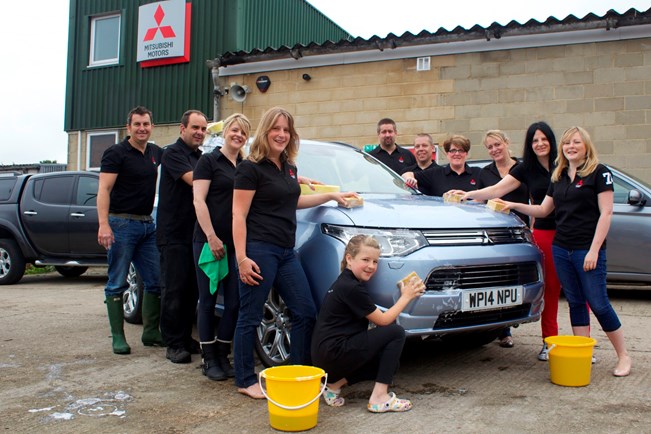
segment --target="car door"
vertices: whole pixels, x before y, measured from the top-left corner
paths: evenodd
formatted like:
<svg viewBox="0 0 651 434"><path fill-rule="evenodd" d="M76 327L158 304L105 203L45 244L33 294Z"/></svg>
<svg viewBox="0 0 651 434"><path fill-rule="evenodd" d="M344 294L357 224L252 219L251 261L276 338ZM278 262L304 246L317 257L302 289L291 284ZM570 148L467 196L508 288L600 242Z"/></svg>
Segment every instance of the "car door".
<svg viewBox="0 0 651 434"><path fill-rule="evenodd" d="M70 252L75 255L82 256L101 256L106 254L106 250L97 243L98 221L96 203L99 177L93 173L88 173L77 175L71 204L68 217L68 233Z"/></svg>
<svg viewBox="0 0 651 434"><path fill-rule="evenodd" d="M36 175L29 179L21 200L20 212L27 235L37 250L43 254L53 256L66 255L69 250L69 243L67 233L69 211L75 179L73 174L62 172L55 175L41 176Z"/></svg>
<svg viewBox="0 0 651 434"><path fill-rule="evenodd" d="M626 178L617 171L613 171L614 177L613 181L615 190L613 216L610 229L607 238L607 267L609 281L642 281L651 282L650 254L649 245L651 245L651 204L646 187L638 183L633 179ZM646 200L644 205L631 205L627 203L629 192L632 188L638 190Z"/></svg>

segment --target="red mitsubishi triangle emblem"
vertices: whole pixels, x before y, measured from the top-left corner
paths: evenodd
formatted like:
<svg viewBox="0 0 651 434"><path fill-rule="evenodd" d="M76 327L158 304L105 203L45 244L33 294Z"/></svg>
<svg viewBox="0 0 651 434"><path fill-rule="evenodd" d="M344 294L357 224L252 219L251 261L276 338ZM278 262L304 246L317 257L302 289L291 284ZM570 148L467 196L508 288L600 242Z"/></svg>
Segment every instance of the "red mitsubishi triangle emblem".
<svg viewBox="0 0 651 434"><path fill-rule="evenodd" d="M176 36L171 26L161 26L161 22L163 21L165 14L161 6L159 4L154 14L154 18L158 27L149 28L145 34L144 41L149 41L155 38L156 35L159 29L163 37L164 38L171 38Z"/></svg>

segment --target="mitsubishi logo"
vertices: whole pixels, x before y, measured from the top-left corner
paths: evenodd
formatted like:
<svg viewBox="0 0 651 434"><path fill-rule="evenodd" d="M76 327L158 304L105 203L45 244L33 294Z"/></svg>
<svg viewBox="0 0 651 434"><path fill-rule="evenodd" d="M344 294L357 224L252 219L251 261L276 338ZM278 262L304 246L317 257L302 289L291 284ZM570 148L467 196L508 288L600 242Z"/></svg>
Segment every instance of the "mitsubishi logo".
<svg viewBox="0 0 651 434"><path fill-rule="evenodd" d="M163 38L173 38L176 36L171 26L161 26L161 22L164 20L165 14L161 6L159 4L154 14L154 18L158 27L149 28L146 33L144 37L144 41L149 41L154 39L159 29Z"/></svg>

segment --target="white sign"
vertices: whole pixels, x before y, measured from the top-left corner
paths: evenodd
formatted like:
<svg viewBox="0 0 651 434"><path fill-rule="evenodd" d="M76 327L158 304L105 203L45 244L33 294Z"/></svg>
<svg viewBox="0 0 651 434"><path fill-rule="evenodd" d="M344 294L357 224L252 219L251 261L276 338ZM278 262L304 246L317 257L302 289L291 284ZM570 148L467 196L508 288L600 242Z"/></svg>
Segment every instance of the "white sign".
<svg viewBox="0 0 651 434"><path fill-rule="evenodd" d="M169 0L160 2L147 4L139 7L138 32L137 58L138 62L184 56L185 34L185 0Z"/></svg>

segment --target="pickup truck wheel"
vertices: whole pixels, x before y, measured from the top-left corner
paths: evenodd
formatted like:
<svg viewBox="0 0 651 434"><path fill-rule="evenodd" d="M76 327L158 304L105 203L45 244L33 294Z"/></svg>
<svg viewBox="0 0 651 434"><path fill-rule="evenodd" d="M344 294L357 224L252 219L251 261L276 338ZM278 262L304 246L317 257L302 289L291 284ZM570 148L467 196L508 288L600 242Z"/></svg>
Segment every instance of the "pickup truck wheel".
<svg viewBox="0 0 651 434"><path fill-rule="evenodd" d="M257 329L257 338L255 342L256 351L263 365L267 367L283 365L289 363L290 347L291 317L288 309L282 299L272 287L263 309L263 318Z"/></svg>
<svg viewBox="0 0 651 434"><path fill-rule="evenodd" d="M133 265L131 263L127 277L128 288L123 295L123 308L125 321L132 324L142 324L142 301L144 288L142 280L140 276Z"/></svg>
<svg viewBox="0 0 651 434"><path fill-rule="evenodd" d="M79 277L87 271L88 267L65 266L55 266L56 271L60 274L65 277Z"/></svg>
<svg viewBox="0 0 651 434"><path fill-rule="evenodd" d="M15 241L10 239L0 239L0 285L6 285L13 284L19 281L24 274L26 263L23 255Z"/></svg>

